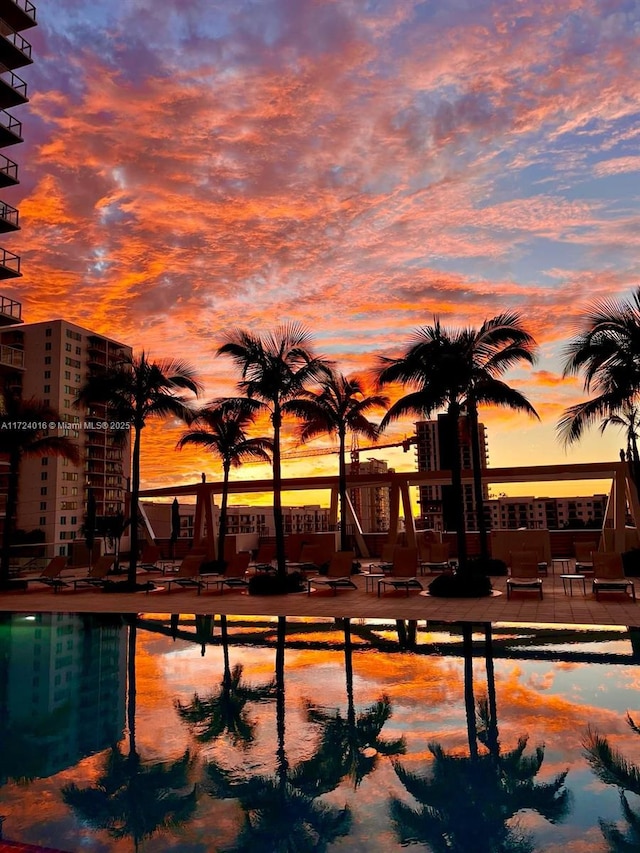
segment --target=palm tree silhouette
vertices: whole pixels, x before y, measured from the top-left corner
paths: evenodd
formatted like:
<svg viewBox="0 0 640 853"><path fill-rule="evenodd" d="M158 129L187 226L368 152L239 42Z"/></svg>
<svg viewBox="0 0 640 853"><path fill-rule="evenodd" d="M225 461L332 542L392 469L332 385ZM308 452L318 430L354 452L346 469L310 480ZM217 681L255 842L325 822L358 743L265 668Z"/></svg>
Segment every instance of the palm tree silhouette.
<svg viewBox="0 0 640 853"><path fill-rule="evenodd" d="M569 811L569 794L564 785L567 772L559 773L552 782L544 784L534 782L544 760L544 747L538 746L533 755L525 755L528 739L524 735L513 750L503 753L499 742L494 696L482 698L474 709L471 624L463 623L463 650L465 662L465 704L467 720L468 756L448 752L434 741L427 746L434 759L428 776L412 773L395 760L394 767L401 782L421 806L415 809L393 796L390 802L391 817L400 843L405 844L417 841L428 844L435 853L450 851L457 853L532 853L534 849L530 838L515 826L506 823L522 809L533 809L552 823L562 820ZM489 634L486 650L488 659L491 650Z"/></svg>
<svg viewBox="0 0 640 853"><path fill-rule="evenodd" d="M347 432L363 436L375 441L378 436L378 427L367 419L366 415L371 409L386 407L389 399L381 395L365 396L362 380L357 377L347 377L333 370L320 380L320 392L307 391L302 393L299 398L285 404L284 409L303 420L299 433L300 437L303 442L322 434L337 435L339 442L339 478L341 550L348 550L349 544L346 527L347 515L346 461L345 457Z"/></svg>
<svg viewBox="0 0 640 853"><path fill-rule="evenodd" d="M376 768L379 756L397 756L406 752L405 738L387 739L380 737L383 727L392 715L391 701L387 695L383 695L361 713L356 713L353 684L353 655L350 620L344 619L344 644L347 709L346 718L338 711L332 714L316 704L309 703L307 709L309 721L322 725L322 735L320 744L314 755L297 768L294 784L310 796L317 796L336 788L344 778L349 778L356 789L364 778Z"/></svg>
<svg viewBox="0 0 640 853"><path fill-rule="evenodd" d="M537 419L537 414L529 401L500 378L509 368L522 362L535 363L535 341L523 326L519 313L507 312L485 321L480 328L443 328L436 316L433 325L417 329L403 356L397 359L381 358L377 382L382 386L399 381L413 389L393 405L382 420L381 430L407 414L429 417L438 409L445 408L449 419L449 432L451 439L451 464L455 519L460 567L464 573L467 554L465 528L464 496L461 479L460 439L459 432L461 415L466 412L469 420L476 499L476 515L481 538L482 556L487 557L488 551L484 514L477 415L479 405L493 405L526 412Z"/></svg>
<svg viewBox="0 0 640 853"><path fill-rule="evenodd" d="M178 449L193 444L206 448L220 457L223 469L223 482L217 554L220 571L225 568L224 549L227 527L227 510L229 486L229 475L232 467L239 467L245 459L254 459L270 461L269 453L273 446L270 439L261 437L251 438L246 435L246 430L254 421L261 404L257 401L246 398L231 398L214 401L196 412L191 429L180 438L177 445Z"/></svg>
<svg viewBox="0 0 640 853"><path fill-rule="evenodd" d="M251 399L260 401L270 413L273 430L273 486L274 518L278 572L280 579L286 577L284 535L281 490L281 433L285 406L305 391L308 382L320 379L325 375L329 366L326 360L313 354L311 333L300 324L292 323L280 327L262 337L245 330L232 330L225 335L226 341L218 350L218 354L229 355L242 374L239 389Z"/></svg>
<svg viewBox="0 0 640 853"><path fill-rule="evenodd" d="M80 457L77 445L65 436L50 435L41 425L51 422L58 423L61 419L57 411L43 402L34 398L23 400L13 389L5 388L2 400L2 415L7 425L16 422L27 425L27 428L14 429L8 428L0 430L0 452L8 457L8 477L2 547L0 562L0 589L9 586L11 549L18 496L18 486L21 464L23 457L44 456L59 456L77 463Z"/></svg>
<svg viewBox="0 0 640 853"><path fill-rule="evenodd" d="M136 749L136 650L137 629L136 616L125 617L129 627L128 650L128 688L127 709L129 740L128 754L124 754L118 744L114 745L106 754L100 775L94 785L82 789L74 783L62 787L62 798L81 818L97 829L106 830L111 837L118 840L131 836L135 852L139 850L140 843L160 830L179 827L188 821L195 812L197 796L195 783L188 792L193 760L188 750L178 759L172 762L143 763Z"/></svg>
<svg viewBox="0 0 640 853"><path fill-rule="evenodd" d="M207 743L215 740L226 732L230 735L234 746L240 746L245 749L252 743L254 736L254 725L246 716L246 706L248 702L263 702L273 698L275 694L275 685L273 681L263 686L254 687L245 683L242 678L243 668L242 664L236 664L231 668L229 659L227 622L226 615L220 616L223 653L223 677L218 691L205 697L195 694L191 702L185 705L176 701L176 707L180 717L192 727L197 741L201 743Z"/></svg>
<svg viewBox="0 0 640 853"><path fill-rule="evenodd" d="M319 802L296 785L297 769L290 769L285 747L285 685L284 676L286 617L278 617L275 677L276 691L276 718L277 736L276 771L273 777L253 777L243 781L232 783L228 793L237 797L245 813L243 828L232 850L237 852L250 850L257 853L322 853L332 841L349 833L351 817L348 807L340 809ZM323 780L319 780L319 788L324 788Z"/></svg>
<svg viewBox="0 0 640 853"><path fill-rule="evenodd" d="M190 414L186 398L176 392L186 390L198 395L202 388L193 368L182 360L150 361L144 350L139 356L124 356L111 367L90 377L78 392L76 404L89 406L93 403L104 403L108 405L110 414L115 420L130 424L134 434L132 460L130 531L131 553L128 572L128 584L134 589L136 582L136 567L138 555L138 520L142 431L150 417L165 417L172 416L185 420L189 420Z"/></svg>
<svg viewBox="0 0 640 853"><path fill-rule="evenodd" d="M627 436L635 463L638 452L635 434L637 427L635 408L640 390L640 287L637 287L629 300L604 299L590 304L584 318L584 329L566 346L564 376L584 374L584 390L588 393L595 391L595 397L568 408L558 424L558 433L567 446L579 440L585 429L600 420L613 422L611 418L620 417L627 420ZM632 422L627 416L632 413Z"/></svg>
<svg viewBox="0 0 640 853"><path fill-rule="evenodd" d="M583 741L584 754L595 775L606 785L616 786L620 792L621 809L627 825L626 833L622 831L613 823L599 818L599 825L612 853L631 853L640 849L640 812L632 807L627 799L626 791L640 796L640 766L628 760L617 750L612 747L606 737L602 736L595 730L588 728ZM628 712L625 718L630 729L640 736L640 728Z"/></svg>

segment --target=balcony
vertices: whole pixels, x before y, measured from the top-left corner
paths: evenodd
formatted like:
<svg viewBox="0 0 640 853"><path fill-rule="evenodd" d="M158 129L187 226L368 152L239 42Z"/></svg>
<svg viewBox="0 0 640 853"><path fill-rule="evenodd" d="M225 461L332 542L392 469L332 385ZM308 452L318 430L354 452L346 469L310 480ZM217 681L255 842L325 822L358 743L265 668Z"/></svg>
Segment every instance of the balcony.
<svg viewBox="0 0 640 853"><path fill-rule="evenodd" d="M27 83L11 71L5 70L4 72L0 67L0 107L4 108L18 106L28 102L27 91Z"/></svg>
<svg viewBox="0 0 640 853"><path fill-rule="evenodd" d="M4 233L19 230L19 213L17 209L9 205L4 202L0 201L0 233Z"/></svg>
<svg viewBox="0 0 640 853"><path fill-rule="evenodd" d="M32 51L31 44L17 32L9 26L5 20L0 19L0 62L6 69L11 70L31 64L33 60L31 54Z"/></svg>
<svg viewBox="0 0 640 853"><path fill-rule="evenodd" d="M12 253L5 249L0 248L0 280L19 277L21 276L20 267L20 257Z"/></svg>
<svg viewBox="0 0 640 853"><path fill-rule="evenodd" d="M0 188L18 185L19 182L18 175L18 165L13 161L3 155L0 155Z"/></svg>
<svg viewBox="0 0 640 853"><path fill-rule="evenodd" d="M36 26L37 22L36 17L36 9L31 0L0 0L0 18L10 25L16 31L21 31Z"/></svg>
<svg viewBox="0 0 640 853"><path fill-rule="evenodd" d="M24 351L16 348L4 345L0 345L0 364L1 366L14 368L22 370L24 369Z"/></svg>
<svg viewBox="0 0 640 853"><path fill-rule="evenodd" d="M21 314L21 303L17 301L4 296L0 296L0 326L8 326L22 323Z"/></svg>
<svg viewBox="0 0 640 853"><path fill-rule="evenodd" d="M11 145L23 142L22 133L22 123L4 110L0 109L0 147L5 147Z"/></svg>

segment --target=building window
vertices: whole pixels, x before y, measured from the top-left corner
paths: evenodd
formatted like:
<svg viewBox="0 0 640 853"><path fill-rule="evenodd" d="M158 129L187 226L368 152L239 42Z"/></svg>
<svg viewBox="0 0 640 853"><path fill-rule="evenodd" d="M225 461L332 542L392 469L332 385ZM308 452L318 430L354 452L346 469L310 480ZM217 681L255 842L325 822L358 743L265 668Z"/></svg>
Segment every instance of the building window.
<svg viewBox="0 0 640 853"><path fill-rule="evenodd" d="M41 527L42 526L46 525L46 518L45 516L41 516L39 519L39 523Z"/></svg>
<svg viewBox="0 0 640 853"><path fill-rule="evenodd" d="M52 360L51 356L46 356L44 359L44 363L48 365L52 364Z"/></svg>
<svg viewBox="0 0 640 853"><path fill-rule="evenodd" d="M65 380L69 380L70 382L71 376L71 372L67 370L64 371L64 376Z"/></svg>
<svg viewBox="0 0 640 853"><path fill-rule="evenodd" d="M82 349L81 351L81 347L77 346L76 346L75 350L75 354L77 355L81 355Z"/></svg>
<svg viewBox="0 0 640 853"><path fill-rule="evenodd" d="M51 351L52 349L52 343L50 342L46 342L45 345L45 351Z"/></svg>
<svg viewBox="0 0 640 853"><path fill-rule="evenodd" d="M51 371L49 370L45 370L44 373L44 379L50 379L51 377Z"/></svg>
<svg viewBox="0 0 640 853"><path fill-rule="evenodd" d="M41 465L43 466L47 466L48 464L49 458L47 457L42 457L41 461Z"/></svg>
<svg viewBox="0 0 640 853"><path fill-rule="evenodd" d="M47 337L51 337L52 335L52 328L46 328L45 331L45 336Z"/></svg>
<svg viewBox="0 0 640 853"><path fill-rule="evenodd" d="M70 524L72 525L76 525L77 523L77 516L71 516L70 520Z"/></svg>
<svg viewBox="0 0 640 853"><path fill-rule="evenodd" d="M43 496L47 496L47 487L41 487L40 491L40 495Z"/></svg>
<svg viewBox="0 0 640 853"><path fill-rule="evenodd" d="M65 351L68 352L72 352L72 346L70 343L66 343L65 346Z"/></svg>
<svg viewBox="0 0 640 853"><path fill-rule="evenodd" d="M50 393L51 389L51 385L47 384L43 386L43 393L47 394Z"/></svg>
<svg viewBox="0 0 640 853"><path fill-rule="evenodd" d="M41 503L40 501L40 510L43 511L47 509L47 503L46 501L42 501Z"/></svg>
<svg viewBox="0 0 640 853"><path fill-rule="evenodd" d="M60 516L60 524L62 525L66 525L67 523L67 517L65 516Z"/></svg>
<svg viewBox="0 0 640 853"><path fill-rule="evenodd" d="M44 471L42 471L41 474L41 481L46 481L48 478L48 472Z"/></svg>

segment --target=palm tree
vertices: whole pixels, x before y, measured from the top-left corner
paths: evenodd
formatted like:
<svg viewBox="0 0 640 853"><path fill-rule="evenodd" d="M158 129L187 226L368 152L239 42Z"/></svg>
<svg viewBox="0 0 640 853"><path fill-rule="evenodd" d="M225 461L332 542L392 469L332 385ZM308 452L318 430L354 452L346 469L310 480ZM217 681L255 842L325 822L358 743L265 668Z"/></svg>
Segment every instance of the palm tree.
<svg viewBox="0 0 640 853"><path fill-rule="evenodd" d="M0 432L0 453L8 457L8 475L7 492L0 566L0 589L9 587L11 549L18 498L18 490L21 462L24 457L58 456L68 459L74 463L78 463L80 458L78 446L66 436L50 435L43 425L52 422L58 423L61 419L57 411L36 398L24 400L10 389L5 389L3 397L3 416L6 426L16 421L27 428L3 428Z"/></svg>
<svg viewBox="0 0 640 853"><path fill-rule="evenodd" d="M635 466L640 465L640 457L638 449L638 439L640 436L640 411L635 405L626 405L621 408L620 413L611 414L603 419L600 425L600 429L601 435L610 426L617 427L624 431L626 439L626 459Z"/></svg>
<svg viewBox="0 0 640 853"><path fill-rule="evenodd" d="M506 312L486 321L478 328L443 328L436 317L432 325L418 329L403 356L397 359L382 358L377 380L381 386L398 382L409 386L412 390L393 405L382 420L381 430L407 414L429 417L438 409L445 408L448 416L451 445L450 459L460 570L465 571L466 555L464 493L462 489L459 428L461 415L466 412L469 416L471 437L477 522L481 535L481 547L484 558L488 555L484 517L477 414L479 405L493 405L526 412L537 419L537 413L526 397L506 384L500 377L511 367L522 362L535 363L535 341L523 327L521 315L514 312Z"/></svg>
<svg viewBox="0 0 640 853"><path fill-rule="evenodd" d="M248 438L245 431L254 421L261 404L257 401L246 398L234 399L234 398L213 401L195 413L193 424L190 431L183 435L177 445L178 449L193 444L206 448L219 456L222 462L223 472L223 483L217 554L220 571L224 571L224 547L227 528L227 509L229 485L229 476L231 467L239 467L245 459L256 459L269 462L273 443L267 438Z"/></svg>
<svg viewBox="0 0 640 853"><path fill-rule="evenodd" d="M321 390L317 393L310 391L303 392L299 398L285 403L283 410L300 418L304 421L299 430L300 439L304 442L323 434L337 435L339 442L339 478L341 550L348 550L349 546L346 527L347 517L346 459L345 458L347 433L364 436L373 441L378 438L378 427L367 419L366 413L375 408L388 406L388 398L380 395L364 396L363 382L357 377L347 377L332 370L320 380Z"/></svg>
<svg viewBox="0 0 640 853"><path fill-rule="evenodd" d="M584 390L588 393L595 391L595 397L568 408L558 424L559 435L565 445L573 444L581 438L585 429L601 419L603 428L610 423L627 427L628 442L632 451L631 458L636 460L638 452L636 441L637 417L636 406L640 393L640 287L637 287L629 301L609 299L594 302L588 309L584 319L585 328L566 346L564 376L584 374Z"/></svg>
<svg viewBox="0 0 640 853"><path fill-rule="evenodd" d="M190 413L186 398L178 394L178 390L188 390L196 395L200 394L201 386L193 368L182 360L150 361L144 350L139 356L124 356L110 368L91 376L78 392L76 405L89 406L93 403L108 404L110 416L115 420L130 424L134 434L132 460L130 531L131 553L128 574L128 584L134 589L136 582L136 567L138 555L138 519L140 480L141 441L142 431L150 417L175 417L189 421Z"/></svg>
<svg viewBox="0 0 640 853"><path fill-rule="evenodd" d="M619 788L622 811L628 826L626 835L613 823L599 819L600 827L612 853L637 850L640 843L640 814L631 807L626 795L627 791L640 796L640 766L628 760L618 751L611 746L607 738L588 727L583 743L586 759L597 777L605 784L615 786ZM628 725L636 734L640 734L640 728L628 712L626 718Z"/></svg>
<svg viewBox="0 0 640 853"><path fill-rule="evenodd" d="M273 454L272 458L274 515L278 572L281 579L286 576L283 520L281 494L281 433L285 403L289 403L305 392L307 383L323 378L330 366L325 359L313 354L311 333L297 322L281 326L264 336L255 335L249 331L236 329L226 333L224 344L218 348L218 354L229 355L241 373L240 390L250 399L260 401L270 413L273 430Z"/></svg>

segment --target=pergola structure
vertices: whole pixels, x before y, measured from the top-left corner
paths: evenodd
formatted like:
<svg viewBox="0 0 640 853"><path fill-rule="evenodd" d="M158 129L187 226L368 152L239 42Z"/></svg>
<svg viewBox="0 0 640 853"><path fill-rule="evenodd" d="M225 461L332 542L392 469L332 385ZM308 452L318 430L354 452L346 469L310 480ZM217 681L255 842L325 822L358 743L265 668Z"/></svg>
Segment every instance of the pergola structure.
<svg viewBox="0 0 640 853"><path fill-rule="evenodd" d="M611 547L622 553L626 543L625 522L628 507L636 527L640 518L640 505L637 488L631 477L628 463L618 461L607 463L586 463L482 469L482 481L487 484L551 482L585 480L611 480L611 486L604 524L612 533ZM347 479L348 488L387 486L390 491L390 521L389 540L392 544L398 535L401 506L404 517L407 543L411 547L416 545L416 531L410 492L411 487L425 485L451 485L451 471L410 472L387 472L372 474L350 475ZM140 497L196 497L193 547L202 547L211 558L215 558L216 540L214 533L213 498L222 493L223 483L219 481L143 490ZM321 475L282 479L282 491L307 491L329 490L331 494L330 525L337 526L338 490L338 475ZM233 481L229 483L229 494L247 494L270 493L274 485L271 479ZM368 555L359 521L349 500L347 510L354 527L356 541L364 557ZM463 470L462 483L473 483L472 471Z"/></svg>

